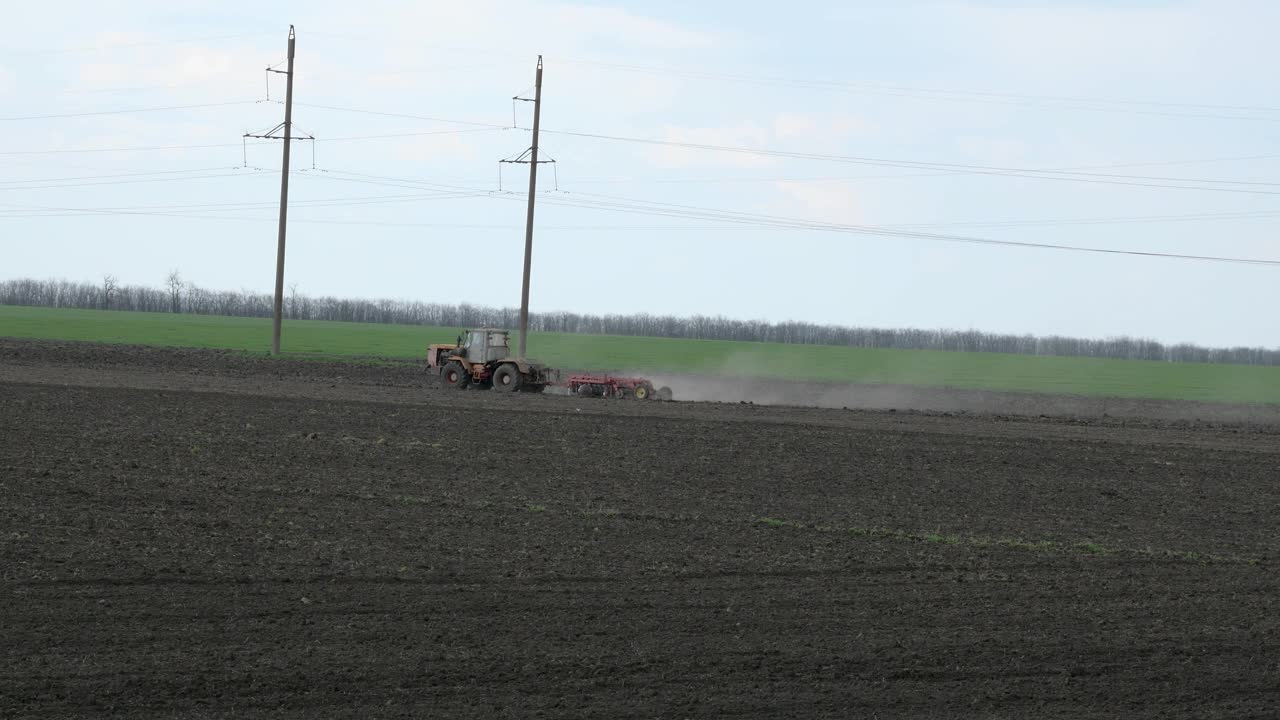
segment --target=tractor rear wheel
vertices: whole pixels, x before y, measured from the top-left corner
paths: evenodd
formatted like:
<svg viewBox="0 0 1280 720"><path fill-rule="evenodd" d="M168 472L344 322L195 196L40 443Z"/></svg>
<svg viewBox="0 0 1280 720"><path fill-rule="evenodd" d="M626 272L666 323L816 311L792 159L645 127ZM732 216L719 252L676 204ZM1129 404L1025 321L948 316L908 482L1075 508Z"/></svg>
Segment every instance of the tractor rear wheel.
<svg viewBox="0 0 1280 720"><path fill-rule="evenodd" d="M441 382L444 387L461 389L466 388L470 381L470 376L462 364L455 360L447 363L442 369L440 374Z"/></svg>
<svg viewBox="0 0 1280 720"><path fill-rule="evenodd" d="M523 377L519 370L515 365L508 363L500 366L494 373L492 377L492 385L494 390L501 392L512 392L518 390L523 383Z"/></svg>

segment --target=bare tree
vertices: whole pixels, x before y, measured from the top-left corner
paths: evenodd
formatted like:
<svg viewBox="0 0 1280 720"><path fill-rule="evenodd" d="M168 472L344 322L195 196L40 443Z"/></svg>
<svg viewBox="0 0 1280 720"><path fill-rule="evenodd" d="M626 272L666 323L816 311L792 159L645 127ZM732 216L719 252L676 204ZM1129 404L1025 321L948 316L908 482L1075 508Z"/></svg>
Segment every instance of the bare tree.
<svg viewBox="0 0 1280 720"><path fill-rule="evenodd" d="M106 274L103 279L103 309L110 309L113 297L119 287L117 279L113 274Z"/></svg>
<svg viewBox="0 0 1280 720"><path fill-rule="evenodd" d="M790 321L774 323L707 316L589 315L566 312L531 313L530 328L542 332L596 334L842 346L847 347L966 351L1108 358L1136 360L1280 366L1280 348L1245 347L1207 348L1188 344L1166 345L1150 339L1127 337L1091 338L994 334L971 330L849 327ZM101 283L24 279L0 280L0 305L91 308L254 317L271 317L272 295L243 289L239 291L211 291L180 280L176 270L169 273L167 289L120 285L114 275L105 275ZM513 309L464 304L454 305L398 300L307 296L294 284L289 287L288 318L296 320L329 320L457 327L514 327L518 312Z"/></svg>
<svg viewBox="0 0 1280 720"><path fill-rule="evenodd" d="M181 295L183 287L183 282L179 270L175 268L170 271L166 277L166 283L169 289L171 312L176 314L181 312Z"/></svg>

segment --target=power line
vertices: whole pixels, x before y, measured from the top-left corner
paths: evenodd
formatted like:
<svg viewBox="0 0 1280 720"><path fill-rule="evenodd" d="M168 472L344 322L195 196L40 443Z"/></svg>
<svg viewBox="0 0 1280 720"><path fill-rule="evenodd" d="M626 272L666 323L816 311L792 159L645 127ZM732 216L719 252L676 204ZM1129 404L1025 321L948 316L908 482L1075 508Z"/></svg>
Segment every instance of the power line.
<svg viewBox="0 0 1280 720"><path fill-rule="evenodd" d="M122 179L93 182L46 184L40 185L18 185L0 186L0 192L10 190L16 191L101 186L107 185L109 186L148 183L162 182L167 183L172 182L231 177L241 177L266 174L271 171L261 170L253 170L247 171L242 170L232 172L185 176L179 177L168 177L133 179Z"/></svg>
<svg viewBox="0 0 1280 720"><path fill-rule="evenodd" d="M508 231L521 230L523 226L516 224L501 225L497 224L406 222L352 220L337 218L290 218L290 222L326 225L340 225L364 227L423 228L450 230L499 230ZM250 217L238 216L207 216L185 213L134 212L128 213L69 213L61 213L0 215L1 219L74 218L95 215L122 215L197 220L262 222L275 222L275 216ZM693 226L689 225L539 225L540 230L599 232L617 230L708 230L741 232L746 230L770 228L746 228L724 225ZM257 208L243 208L250 211Z"/></svg>
<svg viewBox="0 0 1280 720"><path fill-rule="evenodd" d="M1270 218L1280 215L1280 211L1243 211L1237 212L1076 218L935 222L931 223L882 223L873 227L895 230L967 227L972 228L1000 228L1178 222L1208 220L1241 220ZM226 202L220 203L144 205L130 206L54 209L38 213L39 206L18 206L24 210L0 211L0 217L63 217L100 213L149 211L166 211L165 216L198 212L233 212L245 210L268 209L275 206L275 202ZM408 204L429 200L483 197L493 194L488 191L441 191L424 194L340 197L290 201L292 207L320 208L390 204ZM657 226L635 225L543 225L544 229L638 230L643 229L688 230L722 230L731 228L713 225L663 225ZM394 223L374 221L333 220L337 224L383 226L468 228L487 229L519 229L517 225L438 223ZM254 174L268 174L267 170Z"/></svg>
<svg viewBox="0 0 1280 720"><path fill-rule="evenodd" d="M1220 157L1216 158L1206 158L1186 160L1173 160L1115 163L1062 168L1068 170L1120 169L1120 168L1182 165L1267 160L1280 158L1278 154L1255 154L1253 155Z"/></svg>
<svg viewBox="0 0 1280 720"><path fill-rule="evenodd" d="M920 223L881 224L877 227L898 229L963 227L986 228L1142 223L1147 222L1177 222L1207 220L1228 220L1265 218L1280 215L1280 211L1239 211L1235 212L1120 216L1076 218L963 221ZM428 195L416 194L363 197L345 197L298 201L294 204L301 206L327 206L408 202L436 197L440 190ZM327 174L355 176L351 178L333 177L328 179L396 187L413 188L420 184L440 186L426 181L332 170L323 172ZM158 209L176 210L190 208L228 207L242 209L248 206L266 206L274 203L207 203L196 205L160 205L81 209L86 212L91 211ZM204 173L222 168L201 168L197 169L47 179L42 182L162 176L191 173ZM489 194L489 191L476 189L468 192L443 191L443 196L472 197ZM191 177L165 178L143 182L221 177L224 175L196 175ZM0 189L38 189L33 187L6 187L22 181L0 181ZM270 171L237 172L226 176L242 176L262 174ZM304 170L297 173L324 177ZM613 229L623 229L628 226L607 226ZM52 187L73 187L77 185L62 185ZM468 130L442 132L474 132ZM662 226L668 228L681 226Z"/></svg>
<svg viewBox="0 0 1280 720"><path fill-rule="evenodd" d="M226 169L224 166L181 170L153 171L125 173L102 175L80 176L53 178L36 178L20 180L0 180L0 186L37 182L62 182L82 180L89 180L146 176L183 174L188 173L203 173Z"/></svg>
<svg viewBox="0 0 1280 720"><path fill-rule="evenodd" d="M937 228L957 228L961 227L978 228L1050 227L1061 226L1189 222L1187 221L1264 219L1280 216L1280 210L1275 211L1250 211L1188 214L1179 215L1175 214L1103 217L1097 218L1035 219L995 221L963 221L936 223L910 223L883 225L881 226L902 229Z"/></svg>
<svg viewBox="0 0 1280 720"><path fill-rule="evenodd" d="M1199 220L1264 218L1280 215L1280 210L1274 211L1248 211L1213 213L1121 216L1104 217L983 221L956 221L944 223L902 224L879 225L875 227L904 229L916 227L1003 227L1110 224L1123 224L1145 222L1177 222ZM426 180L359 173L341 170L328 169L323 176L328 179L404 188L462 189L456 186ZM477 194L504 195L476 188L467 188ZM566 196L573 195L590 196L593 194L578 192L565 192ZM623 199L616 196L596 195L596 197ZM349 174L352 178L336 177Z"/></svg>
<svg viewBox="0 0 1280 720"><path fill-rule="evenodd" d="M166 90L187 89L195 85L209 84L215 80L221 80L221 76L212 76L197 80L193 80L189 82L180 83L125 87L65 89L57 91L56 95L63 96L122 94L159 90Z"/></svg>
<svg viewBox="0 0 1280 720"><path fill-rule="evenodd" d="M230 212L259 209L268 209L276 206L275 202L250 201L217 203L146 205L80 208L35 206L4 203L0 205L22 209L10 211L0 211L0 215L7 212L9 217L51 217L87 214L141 213L145 211L165 211L165 215L195 212ZM429 193L418 193L410 195L339 197L308 200L294 200L290 202L291 207L339 207L343 206L417 202L429 200L463 198L489 194L466 191L433 191Z"/></svg>
<svg viewBox="0 0 1280 720"><path fill-rule="evenodd" d="M595 133L546 129L547 133L603 140L775 157L912 169L931 169L939 172L891 176L895 178L961 174L1019 177L1032 179L1099 183L1125 186L1273 195L1280 192L1248 189L1254 187L1280 187L1280 183L1257 181L1170 177L1087 172L1076 169L1059 169L1047 170L848 156L798 152L641 138ZM228 144L204 144L200 145L182 145L44 150L0 151L1 156L75 153L130 152L219 148L232 146ZM365 114L468 125L490 130L509 130L507 125L325 105L298 103L310 107ZM419 132L328 138L327 142L351 141L444 134L457 131L419 131ZM1238 159L1262 159L1272 157L1269 154L1197 161L1171 161L1164 163L1132 163L1099 167L1109 168L1199 162L1214 162ZM1207 185L1224 185L1240 187L1204 187ZM1175 183L1195 183L1199 185L1180 185Z"/></svg>
<svg viewBox="0 0 1280 720"><path fill-rule="evenodd" d="M951 177L959 174L954 171L942 172L881 174L875 175L811 177L744 177L740 175L696 178L642 178L630 177L574 178L574 183L593 184L632 183L672 184L715 183L783 183L787 182L802 183L839 182L890 179L908 179L926 177ZM1153 161L1103 164L1041 169L1036 172L1081 171L1088 170L1233 162L1280 158L1280 155L1267 154L1179 160ZM479 132L484 130L459 130L455 131L438 131L442 134L453 132ZM472 178L467 182L486 182ZM379 137L397 137L400 135L384 135ZM348 138L330 138L329 140L342 140ZM325 142L325 138L318 138L317 142ZM519 128L502 128L506 130Z"/></svg>
<svg viewBox="0 0 1280 720"><path fill-rule="evenodd" d="M581 58L558 58L559 62L618 70L719 81L729 80L767 86L794 86L818 90L839 91L948 101L977 102L1045 108L1051 110L1068 109L1105 112L1127 112L1146 115L1234 120L1280 122L1280 117L1275 118L1207 113L1175 113L1161 109L1177 109L1256 113L1280 113L1280 107L1184 102L1157 101L1127 98L1108 98L935 88L867 82L858 82L706 71L702 69L677 68L605 61ZM432 49L516 58L521 56L515 53L496 51L492 48L480 48L450 45L430 45ZM315 34L336 38L378 42L378 38L342 33L315 32ZM434 69L410 69L397 72L426 72Z"/></svg>
<svg viewBox="0 0 1280 720"><path fill-rule="evenodd" d="M575 137L751 155L877 166L943 170L950 174L971 174L1142 187L1274 195L1280 195L1280 191L1272 191L1241 188L1168 184L1178 182L1215 183L1233 185L1247 185L1280 186L1280 183L1260 183L1211 179L1155 178L1069 171L1059 171L903 160L775 150L756 148L661 140L594 133L542 129L546 133ZM1148 180L1168 180L1168 183L1145 182Z"/></svg>
<svg viewBox="0 0 1280 720"><path fill-rule="evenodd" d="M1142 257L1253 265L1280 266L1280 260L1261 259L1102 248L1051 243L1039 243L921 232L881 226L867 226L821 222L795 218L648 201L612 196L581 193L586 199L573 198L574 193L564 193L563 197L555 196L544 199L549 203L563 206L686 219L712 220L729 223L850 234L930 240L955 243ZM477 189L383 177L402 182L463 191L482 192ZM487 193L488 197L510 200L521 199L510 193Z"/></svg>
<svg viewBox="0 0 1280 720"><path fill-rule="evenodd" d="M130 152L143 152L240 147L240 143L212 143L208 144L171 145L149 146L127 146L88 148L0 151L0 156L43 155L62 154L97 153ZM254 144L270 144L268 143L250 143Z"/></svg>
<svg viewBox="0 0 1280 720"><path fill-rule="evenodd" d="M304 175L306 177L326 179L334 181L365 184L408 189L423 189L424 184L410 180L398 181L392 178L382 178L378 176L361 176L355 173L345 173L331 169L313 171ZM477 192L486 194L490 191L477 190ZM358 177L344 177L340 175L355 175Z"/></svg>
<svg viewBox="0 0 1280 720"><path fill-rule="evenodd" d="M1254 115L1231 115L1216 113L1177 112L1144 108L1183 108L1191 110L1211 110L1253 113L1280 113L1280 108L1273 107L1151 101L1145 100L1096 98L914 87L879 84L790 78L715 72L630 64L568 59L568 63L628 71L679 77L686 79L721 81L728 80L766 86L788 86L819 90L837 91L919 99L1023 106L1059 110L1064 109L1174 117L1244 121L1280 122L1280 117L1266 117Z"/></svg>
<svg viewBox="0 0 1280 720"><path fill-rule="evenodd" d="M86 52L95 52L146 47L181 45L197 42L203 42L228 39L235 39L268 34L269 31L250 31L240 33L203 36L204 37L185 37L181 40L145 41L65 48L36 50L13 50L3 51L3 54L14 55L50 55Z"/></svg>
<svg viewBox="0 0 1280 720"><path fill-rule="evenodd" d="M1212 213L1166 214L1072 218L996 220L976 221L955 221L931 223L900 223L880 224L873 227L883 229L942 228L960 227L983 228L1090 225L1178 222L1214 220L1241 220L1271 218L1280 215L1280 210L1242 211ZM622 197L578 192L566 192L567 196L577 195L628 201Z"/></svg>
<svg viewBox="0 0 1280 720"><path fill-rule="evenodd" d="M243 145L235 143L211 143L205 144L145 146L125 146L85 148L0 151L0 156L109 153L120 152L145 152L229 148ZM316 142L338 142L453 134L476 132L483 130L505 130L511 128L501 127L470 130L453 130L421 131L372 135L351 136L328 138L316 138ZM247 143L251 146L274 144L267 142Z"/></svg>
<svg viewBox="0 0 1280 720"><path fill-rule="evenodd" d="M511 129L504 127L499 128L487 127L478 127L477 128L446 130L437 130L357 136L350 136L331 138L316 138L316 142L330 142L353 141L380 139L443 135L460 134L484 132L503 131ZM304 103L296 103L300 106Z"/></svg>
<svg viewBox="0 0 1280 720"><path fill-rule="evenodd" d="M546 133L594 139L776 157L915 169L941 170L943 174L983 174L1065 181L1081 178L1109 184L1177 189L1245 192L1252 194L1276 194L1280 193L1151 183L1196 183L1208 185L1227 185L1267 187L1280 187L1280 182L1172 177L1085 172L1086 168L1042 169L991 166L812 153L673 141L566 130L542 129ZM511 129L510 126L364 109L332 106L306 105L312 107L382 116L466 124L496 129ZM1264 159L1278 157L1274 155L1252 155L1241 157L1203 160L1116 164L1091 167L1099 169L1250 159Z"/></svg>
<svg viewBox="0 0 1280 720"><path fill-rule="evenodd" d="M1073 169L1051 170L934 162L800 152L662 140L576 131L542 129L546 133L593 139L775 157L912 169L938 170L945 174L975 174L1049 180L1098 183L1126 186L1273 195L1280 192L1246 189L1250 187L1280 187L1280 183L1256 181L1169 177L1087 172ZM510 126L399 113L333 106L307 105L320 108L373 115L465 124L504 130ZM1236 188L1202 187L1195 185L1178 185L1172 183L1197 183L1203 185L1243 186ZM1133 165L1113 165L1103 167L1124 167ZM1254 158L1271 156L1248 156Z"/></svg>
<svg viewBox="0 0 1280 720"><path fill-rule="evenodd" d="M868 226L822 222L796 218L649 201L614 196L582 193L585 199L555 194L544 201L560 206L685 219L694 219L749 226L929 240L957 243L1157 258L1270 266L1280 266L1280 260L1144 251L1016 241L911 231L890 226ZM190 215L179 212L165 213L99 208L76 208L32 206L17 206L59 214L11 215L6 217L53 217L91 214L136 215L201 219L264 221L271 218L246 218ZM454 192L439 192L434 197L486 197L524 201L510 193L495 193L472 188L451 187L432 183L438 187L448 188ZM348 202L314 201L313 206L360 204L388 201L393 198L358 198ZM341 221L341 224L424 226L416 224ZM271 203L246 203L235 210L254 209ZM418 182L400 179L404 182Z"/></svg>
<svg viewBox="0 0 1280 720"><path fill-rule="evenodd" d="M230 101L224 102L139 108L108 110L39 115L0 117L0 121L15 121L38 120L123 114L196 109L250 104L254 104L258 101L248 100L246 101Z"/></svg>
<svg viewBox="0 0 1280 720"><path fill-rule="evenodd" d="M640 178L630 177L574 178L574 182L588 184L641 183L666 184L732 183L835 183L869 180L908 179L931 177L950 177L960 174L955 171L945 172L907 173L850 176L768 177L744 177L740 175L691 178ZM1278 159L1280 155L1260 155L1236 156L1213 158L1118 163L1037 169L1036 172L1059 172L1165 166L1203 164Z"/></svg>
<svg viewBox="0 0 1280 720"><path fill-rule="evenodd" d="M452 124L457 124L498 129L510 129L508 125L473 121L459 120L403 113L387 112L353 108L298 102L297 106L336 111L347 112L388 117L422 120Z"/></svg>
<svg viewBox="0 0 1280 720"><path fill-rule="evenodd" d="M1067 175L1091 178L1158 180L1173 182L1188 182L1251 185L1280 186L1280 183L1210 179L1154 177L1082 172L1067 170L1049 170L892 159L777 150L642 138L582 132L544 129L547 133L594 139L755 155L917 169L943 169L949 173L965 173L1015 175L1025 173L1027 177L1041 177L1045 175ZM1067 179L1063 178L1042 178L1047 179Z"/></svg>
<svg viewBox="0 0 1280 720"><path fill-rule="evenodd" d="M588 200L584 201L552 199L547 202L567 206L665 216L720 220L733 223L770 225L775 227L843 233L930 240L957 243L1145 257L1256 265L1280 266L1280 260L1273 260L1100 248L1049 243L998 240L986 238L907 231L875 226L866 226L817 222L794 218L728 211L692 206L596 196L606 199L602 201Z"/></svg>

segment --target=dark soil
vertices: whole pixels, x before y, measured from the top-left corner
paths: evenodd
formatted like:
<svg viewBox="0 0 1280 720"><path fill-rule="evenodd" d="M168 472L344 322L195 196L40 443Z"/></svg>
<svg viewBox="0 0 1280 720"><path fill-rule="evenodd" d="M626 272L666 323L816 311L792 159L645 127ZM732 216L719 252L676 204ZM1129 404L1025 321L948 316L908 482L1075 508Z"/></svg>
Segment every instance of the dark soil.
<svg viewBox="0 0 1280 720"><path fill-rule="evenodd" d="M903 410L942 413L1089 419L1109 421L1154 420L1196 423L1280 424L1280 404L1238 404L990 391L940 387L788 381L781 379L648 374L655 384L671 386L678 400L689 401L839 409ZM173 385L183 389L226 389L225 380L235 380L239 389L265 380L272 393L279 393L292 380L319 381L371 388L434 387L435 376L426 374L421 364L400 359L368 357L357 362L293 358L273 359L238 351L40 341L0 338L0 373L17 366L84 380L88 370L110 371L135 386ZM646 375L622 370L623 375Z"/></svg>
<svg viewBox="0 0 1280 720"><path fill-rule="evenodd" d="M649 403L438 390L418 368L270 360L226 353L0 341L0 717L398 717L555 718L816 717L1273 717L1280 704L1280 538L1280 427L1273 424L829 410L708 403Z"/></svg>

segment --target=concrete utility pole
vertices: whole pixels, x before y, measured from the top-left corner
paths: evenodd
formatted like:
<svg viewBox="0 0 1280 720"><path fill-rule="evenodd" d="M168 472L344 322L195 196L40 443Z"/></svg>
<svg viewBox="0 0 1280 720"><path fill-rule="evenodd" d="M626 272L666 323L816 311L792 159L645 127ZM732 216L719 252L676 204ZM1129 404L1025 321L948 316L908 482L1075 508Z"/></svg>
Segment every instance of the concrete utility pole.
<svg viewBox="0 0 1280 720"><path fill-rule="evenodd" d="M290 24L287 51L287 70L279 70L274 66L267 66L266 72L286 75L285 121L263 134L244 133L242 142L247 142L248 138L267 140L283 139L283 150L276 272L274 295L272 349L272 356L279 355L283 309L284 274L291 144L292 136L292 110L295 46L295 27ZM313 166L314 165L314 136L307 134L296 139L313 141ZM244 164L248 165L246 144ZM283 129L283 135L275 134ZM268 96L270 83L268 74Z"/></svg>
<svg viewBox="0 0 1280 720"><path fill-rule="evenodd" d="M278 242L273 317L272 356L280 355L280 344L282 320L285 252L286 237L292 120L292 107L295 49L295 30L291 24L289 32L287 59L285 113L283 128L283 149L281 191L279 215Z"/></svg>
<svg viewBox="0 0 1280 720"><path fill-rule="evenodd" d="M529 157L530 171L523 270L523 274L519 328L518 357L525 358L528 326L529 294L536 191L538 160L538 147L543 67L542 56L539 54L537 62L531 148Z"/></svg>

